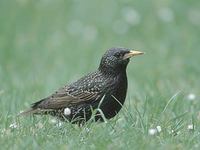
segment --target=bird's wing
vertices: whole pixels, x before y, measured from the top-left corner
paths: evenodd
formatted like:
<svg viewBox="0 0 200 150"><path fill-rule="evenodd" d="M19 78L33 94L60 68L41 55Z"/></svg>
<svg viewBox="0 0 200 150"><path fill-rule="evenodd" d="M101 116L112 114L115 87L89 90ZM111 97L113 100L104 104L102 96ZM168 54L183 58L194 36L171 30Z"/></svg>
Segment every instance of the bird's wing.
<svg viewBox="0 0 200 150"><path fill-rule="evenodd" d="M82 103L86 103L92 100L93 101L94 99L94 101L101 96L99 92L97 91L91 91L79 89L71 88L64 86L66 87L61 88L49 97L46 98L41 100L42 101L37 102L32 105L32 108L49 109L58 109L68 107L71 105L81 104Z"/></svg>

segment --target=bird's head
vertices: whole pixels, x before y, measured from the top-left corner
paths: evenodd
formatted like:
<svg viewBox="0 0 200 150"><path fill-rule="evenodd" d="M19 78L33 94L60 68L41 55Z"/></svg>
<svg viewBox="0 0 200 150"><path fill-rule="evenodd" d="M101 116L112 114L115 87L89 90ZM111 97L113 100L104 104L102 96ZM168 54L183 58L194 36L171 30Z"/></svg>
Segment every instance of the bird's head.
<svg viewBox="0 0 200 150"><path fill-rule="evenodd" d="M101 60L100 67L99 65L99 70L108 72L112 72L117 73L123 71L125 71L128 64L130 60L130 58L134 56L143 54L143 52L133 50L125 48L112 48L108 50L107 50L105 54L103 56Z"/></svg>

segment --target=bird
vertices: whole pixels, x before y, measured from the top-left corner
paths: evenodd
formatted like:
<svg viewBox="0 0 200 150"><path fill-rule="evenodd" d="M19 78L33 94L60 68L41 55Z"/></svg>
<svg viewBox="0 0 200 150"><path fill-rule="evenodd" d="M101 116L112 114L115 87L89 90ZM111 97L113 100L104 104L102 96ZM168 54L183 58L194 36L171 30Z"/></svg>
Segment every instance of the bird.
<svg viewBox="0 0 200 150"><path fill-rule="evenodd" d="M49 96L40 100L36 102L31 105L30 109L22 112L18 115L23 116L28 114L39 115L50 115L58 118L59 120L71 122L72 123L83 124L92 118L95 122L100 121L100 122L111 119L118 114L124 104L126 98L127 92L128 83L126 69L131 57L144 54L144 53L140 51L127 48L119 47L114 47L107 50L101 59L100 64L97 70L84 76L76 81L68 85L62 87Z"/></svg>

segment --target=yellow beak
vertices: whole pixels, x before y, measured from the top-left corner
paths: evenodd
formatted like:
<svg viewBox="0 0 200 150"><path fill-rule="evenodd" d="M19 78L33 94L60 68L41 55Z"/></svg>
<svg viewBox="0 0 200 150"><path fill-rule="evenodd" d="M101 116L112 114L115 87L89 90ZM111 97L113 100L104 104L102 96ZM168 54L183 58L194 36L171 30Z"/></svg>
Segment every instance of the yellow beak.
<svg viewBox="0 0 200 150"><path fill-rule="evenodd" d="M143 52L132 50L130 52L124 55L123 59L127 59L137 55L141 55L145 53Z"/></svg>

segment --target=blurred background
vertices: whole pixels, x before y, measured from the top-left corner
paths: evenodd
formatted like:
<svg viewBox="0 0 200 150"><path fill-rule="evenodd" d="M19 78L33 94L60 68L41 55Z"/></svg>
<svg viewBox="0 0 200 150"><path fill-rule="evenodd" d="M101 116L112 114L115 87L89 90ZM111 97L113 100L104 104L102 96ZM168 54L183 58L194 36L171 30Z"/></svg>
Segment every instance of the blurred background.
<svg viewBox="0 0 200 150"><path fill-rule="evenodd" d="M92 147L98 149L134 149L158 149L161 145L163 149L191 149L200 147L199 139L200 123L200 78L200 0L101 0L97 1L91 0L0 0L0 117L0 144L2 149L42 149L67 149L81 149L87 149ZM100 59L107 49L120 46L143 51L145 55L132 58L127 70L129 83L128 93L124 109L114 118L106 124L92 124L89 129L73 127L68 124L61 125L49 117L24 118L16 123L16 114L29 107L31 103L49 95L63 85L68 84L88 73L97 69Z"/></svg>
<svg viewBox="0 0 200 150"><path fill-rule="evenodd" d="M133 58L128 67L129 87L128 101L131 103L139 103L143 104L145 97L152 99L151 103L153 108L165 105L169 98L178 92L182 92L184 97L189 94L193 94L193 99L199 95L200 82L199 78L200 70L199 64L200 50L200 43L199 39L200 31L200 1L194 0L133 0L104 0L98 1L84 0L36 0L0 0L0 105L1 111L0 118L7 114L15 114L37 100L48 95L61 86L65 85L94 70L98 67L102 54L109 48L118 46L136 49L146 52L144 56ZM187 107L188 102L179 109L175 109L176 112ZM198 104L197 100L194 104Z"/></svg>

